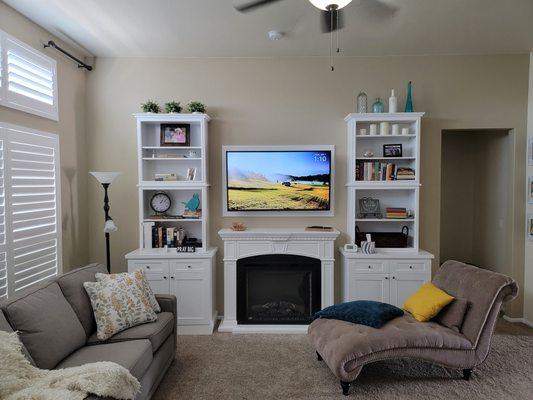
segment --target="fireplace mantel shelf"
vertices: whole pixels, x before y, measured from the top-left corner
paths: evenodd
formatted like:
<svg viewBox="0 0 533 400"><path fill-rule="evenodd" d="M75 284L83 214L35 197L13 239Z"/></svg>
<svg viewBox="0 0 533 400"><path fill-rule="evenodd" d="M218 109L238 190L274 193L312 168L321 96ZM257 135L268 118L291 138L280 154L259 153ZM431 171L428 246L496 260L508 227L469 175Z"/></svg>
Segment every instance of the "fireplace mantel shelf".
<svg viewBox="0 0 533 400"><path fill-rule="evenodd" d="M299 255L316 258L321 262L321 308L332 305L334 301L334 243L340 232L335 229L331 231L307 231L303 228L285 229L262 229L255 228L242 231L234 231L230 229L223 229L218 232L224 243L224 298L225 310L223 320L218 330L222 332L243 333L305 333L308 325L241 325L237 323L237 261L243 258L269 254L286 254Z"/></svg>

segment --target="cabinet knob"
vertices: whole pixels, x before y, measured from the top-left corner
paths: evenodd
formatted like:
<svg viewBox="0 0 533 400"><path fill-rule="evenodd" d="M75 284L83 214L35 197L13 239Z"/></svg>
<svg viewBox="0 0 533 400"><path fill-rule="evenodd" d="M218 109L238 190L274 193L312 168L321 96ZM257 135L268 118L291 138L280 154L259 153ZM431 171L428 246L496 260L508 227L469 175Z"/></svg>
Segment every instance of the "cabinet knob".
<svg viewBox="0 0 533 400"><path fill-rule="evenodd" d="M395 276L392 276L392 279L395 279Z"/></svg>
<svg viewBox="0 0 533 400"><path fill-rule="evenodd" d="M166 276L162 276L164 277L162 278L166 280L168 278Z"/></svg>
<svg viewBox="0 0 533 400"><path fill-rule="evenodd" d="M175 279L174 276L171 276L171 279Z"/></svg>
<svg viewBox="0 0 533 400"><path fill-rule="evenodd" d="M413 269L413 266L411 265L410 264L409 269Z"/></svg>
<svg viewBox="0 0 533 400"><path fill-rule="evenodd" d="M385 276L385 279L388 280L390 278L387 276Z"/></svg>
<svg viewBox="0 0 533 400"><path fill-rule="evenodd" d="M188 265L187 268L190 269L193 267L190 265Z"/></svg>
<svg viewBox="0 0 533 400"><path fill-rule="evenodd" d="M370 265L367 267L370 269L373 267Z"/></svg>
<svg viewBox="0 0 533 400"><path fill-rule="evenodd" d="M150 269L150 266L146 266L146 269Z"/></svg>

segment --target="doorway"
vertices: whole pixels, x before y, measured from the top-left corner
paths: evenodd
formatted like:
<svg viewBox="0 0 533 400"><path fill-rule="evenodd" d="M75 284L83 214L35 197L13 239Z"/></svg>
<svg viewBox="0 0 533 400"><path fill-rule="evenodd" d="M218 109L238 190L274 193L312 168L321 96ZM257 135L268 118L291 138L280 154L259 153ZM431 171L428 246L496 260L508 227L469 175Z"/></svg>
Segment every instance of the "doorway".
<svg viewBox="0 0 533 400"><path fill-rule="evenodd" d="M505 274L511 274L513 197L513 159L514 139L512 130L476 130L444 130L442 134L441 161L441 213L440 236L440 259L444 261L453 259Z"/></svg>

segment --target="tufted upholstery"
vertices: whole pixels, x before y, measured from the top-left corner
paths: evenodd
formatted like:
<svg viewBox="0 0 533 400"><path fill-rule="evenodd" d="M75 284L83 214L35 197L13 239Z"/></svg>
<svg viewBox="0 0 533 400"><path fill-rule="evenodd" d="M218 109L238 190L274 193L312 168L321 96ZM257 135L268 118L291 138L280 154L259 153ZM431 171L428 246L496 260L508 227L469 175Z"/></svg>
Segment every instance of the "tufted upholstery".
<svg viewBox="0 0 533 400"><path fill-rule="evenodd" d="M364 365L370 362L393 358L417 358L448 367L470 369L482 363L488 353L496 319L502 303L515 297L518 289L515 282L510 278L455 261L447 261L438 271L433 281L435 285L453 295L468 300L470 306L463 323L462 332L458 332L434 322L418 322L408 314L390 321L381 328L377 329L342 321L326 319L317 319L309 326L308 335L312 344L330 368L342 381L349 382L355 380Z"/></svg>

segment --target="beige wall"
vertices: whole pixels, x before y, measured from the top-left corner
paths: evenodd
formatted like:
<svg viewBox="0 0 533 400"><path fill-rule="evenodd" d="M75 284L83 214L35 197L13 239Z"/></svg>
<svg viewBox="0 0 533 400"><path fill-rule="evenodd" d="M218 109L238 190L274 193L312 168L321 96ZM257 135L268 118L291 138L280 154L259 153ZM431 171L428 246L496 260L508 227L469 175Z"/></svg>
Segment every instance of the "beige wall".
<svg viewBox="0 0 533 400"><path fill-rule="evenodd" d="M525 281L524 290L524 318L531 324L533 324L533 242L526 238L525 251L525 274L524 283ZM529 90L527 127L528 137L533 138L533 53L531 53L529 60ZM526 166L528 176L533 176L533 166ZM527 213L533 214L533 204L527 204ZM527 176L526 178L525 177L527 183Z"/></svg>
<svg viewBox="0 0 533 400"><path fill-rule="evenodd" d="M508 177L511 169L509 164L514 136L509 131L476 131L446 131L442 138L441 222L440 241L440 255L442 260L453 259L465 261L504 274L512 274L511 266L507 261L510 256L512 243L508 240L511 233L509 221L512 217L508 201L512 190Z"/></svg>
<svg viewBox="0 0 533 400"><path fill-rule="evenodd" d="M214 120L210 123L211 225L211 244L222 247L216 231L229 226L236 218L221 218L221 146L236 144L335 144L337 148L335 218L239 218L251 227L301 227L311 224L334 225L342 231L346 229L346 193L344 187L346 175L345 128L343 117L354 110L355 97L360 90L366 90L371 102L377 95L387 98L392 87L400 94L399 103L403 106L406 81L414 80L414 110L427 112L422 125L421 246L436 255L435 268L439 265L441 133L442 129L513 128L516 133L516 167L514 183L516 198L509 201L516 206L511 224L515 246L509 269L522 287L524 268L524 174L527 101L528 55L508 55L504 56L438 56L370 58L339 58L335 72L330 72L326 58L235 59L98 59L95 71L88 76L87 127L90 170L118 170L124 173L111 188L111 213L119 227L119 232L112 235L112 263L116 271L125 270L124 254L138 246L137 177L135 123L131 114L139 110L139 104L149 98L162 102L174 99L184 102L195 99L205 101ZM90 259L96 261L104 261L102 192L91 179L89 186ZM218 311L223 312L223 276L219 252L217 278ZM522 302L520 298L512 307L513 315L522 315ZM343 234L338 244L346 240Z"/></svg>
<svg viewBox="0 0 533 400"><path fill-rule="evenodd" d="M63 270L67 271L74 267L85 264L88 260L87 195L87 146L85 134L85 115L86 81L85 73L77 68L76 64L52 50L46 50L45 53L57 60L57 66L59 97L59 121L54 121L0 106L0 121L58 134L60 138L62 223L63 227ZM43 44L52 39L59 44L61 41L0 1L0 29L35 48L43 52Z"/></svg>

